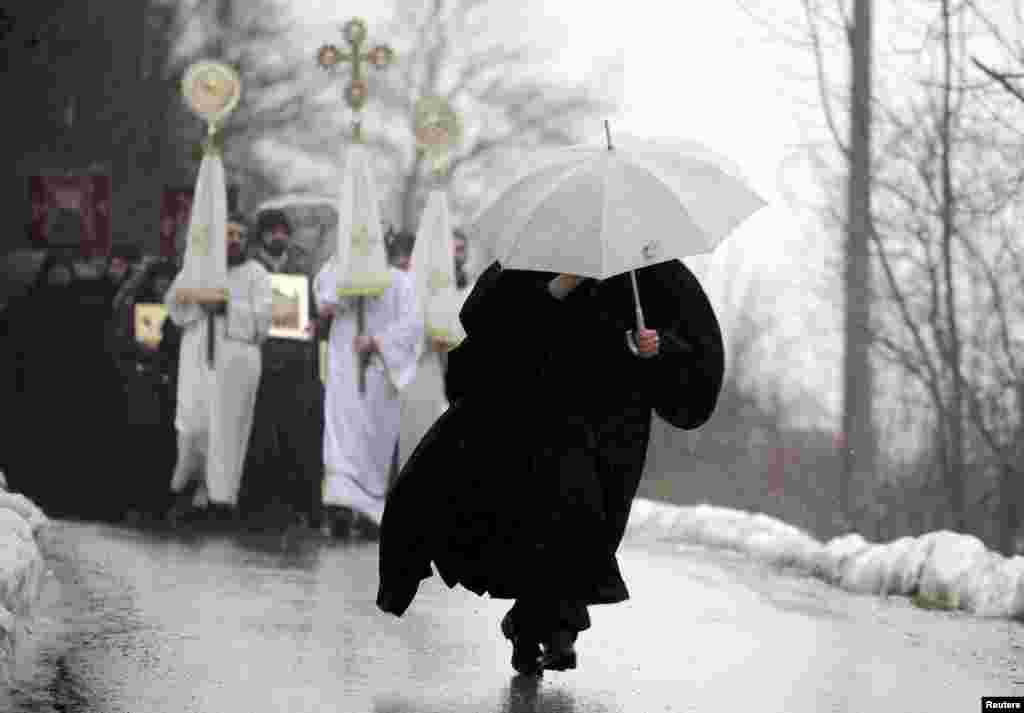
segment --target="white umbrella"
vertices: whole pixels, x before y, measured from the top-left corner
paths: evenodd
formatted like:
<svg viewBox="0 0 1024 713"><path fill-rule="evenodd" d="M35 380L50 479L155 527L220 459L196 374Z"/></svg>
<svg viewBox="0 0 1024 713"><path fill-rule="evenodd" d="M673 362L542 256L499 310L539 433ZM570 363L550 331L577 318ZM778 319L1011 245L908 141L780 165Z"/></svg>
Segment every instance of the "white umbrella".
<svg viewBox="0 0 1024 713"><path fill-rule="evenodd" d="M475 222L475 232L494 243L499 260L505 268L558 272L602 279L664 261L711 252L735 227L767 203L744 183L730 164L699 144L662 141L647 141L626 135L613 144L608 131L607 144L587 144L543 152L531 158L531 167L481 213ZM638 327L644 327L634 277L634 294L637 299Z"/></svg>

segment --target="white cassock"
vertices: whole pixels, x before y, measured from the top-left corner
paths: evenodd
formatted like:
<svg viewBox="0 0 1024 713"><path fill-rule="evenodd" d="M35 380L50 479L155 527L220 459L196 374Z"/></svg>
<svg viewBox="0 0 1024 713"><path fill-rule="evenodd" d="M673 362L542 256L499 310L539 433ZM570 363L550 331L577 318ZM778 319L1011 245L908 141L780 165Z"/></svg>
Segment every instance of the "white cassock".
<svg viewBox="0 0 1024 713"><path fill-rule="evenodd" d="M440 355L432 349L429 340L425 338L421 343L416 374L413 380L401 394L401 430L399 440L399 471L403 468L422 438L433 424L450 407L444 392L444 375ZM458 302L456 308L460 310L475 283L470 283L467 287L456 291ZM458 326L461 332L461 322Z"/></svg>
<svg viewBox="0 0 1024 713"><path fill-rule="evenodd" d="M381 352L373 355L366 373L366 393L362 396L358 390L359 359L354 349L357 326L356 298L337 299L335 268L333 259L322 268L314 283L318 306L332 304L337 306L328 341L325 400L324 461L325 467L324 504L346 506L363 513L379 525L382 519L393 453L399 435L400 413L399 393L412 381L416 371L418 346L423 341L424 325L417 309L414 283L408 273L391 267L392 283L380 297L365 298L365 333L378 339Z"/></svg>
<svg viewBox="0 0 1024 713"><path fill-rule="evenodd" d="M253 421L253 410L262 367L260 346L269 332L272 316L272 288L268 272L253 259L228 270L229 301L226 315L215 316L215 362L212 370L207 361L207 317L200 305L182 305L172 299L179 281L175 280L165 297L169 318L184 329L181 341L175 426L178 432L179 455L171 486L172 490L180 491L196 473L205 470L205 491L212 502L232 505L236 502Z"/></svg>

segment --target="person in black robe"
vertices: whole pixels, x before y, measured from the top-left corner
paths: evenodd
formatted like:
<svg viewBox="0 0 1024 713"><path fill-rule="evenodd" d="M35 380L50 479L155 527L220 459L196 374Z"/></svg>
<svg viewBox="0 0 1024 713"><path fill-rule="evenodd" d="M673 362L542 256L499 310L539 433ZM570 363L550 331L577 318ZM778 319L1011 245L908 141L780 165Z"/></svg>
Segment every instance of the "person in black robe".
<svg viewBox="0 0 1024 713"><path fill-rule="evenodd" d="M308 278L308 313L311 339L307 341L270 337L263 344L263 366L255 404L254 419L239 501L253 524L280 525L295 524L316 529L321 527L322 493L324 472L322 455L323 419L323 385L320 380L315 306L310 268L300 247L292 242L292 228L284 212L279 210L265 210L257 217L258 235L253 244L253 255L271 274L302 275Z"/></svg>
<svg viewBox="0 0 1024 713"><path fill-rule="evenodd" d="M480 278L459 315L468 336L449 356L448 398L452 406L428 431L398 478L385 509L380 546L378 607L400 617L414 598L421 580L431 575L431 562L449 587L460 584L476 594L516 600L500 626L513 645L512 666L522 674L576 667L575 636L590 627L588 605L622 602L629 596L615 557L643 469L653 411L679 429L695 429L707 421L715 408L724 372L724 350L717 318L696 277L678 260L638 269L636 277L649 331L638 340L633 295L628 273L602 281L584 279L563 295L577 281L546 273L504 269L496 262ZM657 343L654 357L640 355L639 340L647 352Z"/></svg>
<svg viewBox="0 0 1024 713"><path fill-rule="evenodd" d="M96 498L89 492L97 480L93 468L102 446L98 441L102 430L104 404L95 402L89 374L78 359L78 346L89 338L82 326L82 312L75 289L77 272L71 260L52 253L46 257L28 294L19 300L12 315L16 368L15 446L16 456L9 477L12 488L34 499L54 517L93 515Z"/></svg>
<svg viewBox="0 0 1024 713"><path fill-rule="evenodd" d="M121 516L131 523L152 522L163 514L172 504L165 485L171 476L176 460L176 439L173 421L175 396L173 390L176 364L162 344L155 345L141 342L136 336L134 314L136 304L163 304L164 297L177 272L176 266L169 261L161 260L148 265L124 283L114 302L114 312L108 328L109 349L119 370L123 392L125 427L125 446L120 452L122 460L122 477L116 494Z"/></svg>

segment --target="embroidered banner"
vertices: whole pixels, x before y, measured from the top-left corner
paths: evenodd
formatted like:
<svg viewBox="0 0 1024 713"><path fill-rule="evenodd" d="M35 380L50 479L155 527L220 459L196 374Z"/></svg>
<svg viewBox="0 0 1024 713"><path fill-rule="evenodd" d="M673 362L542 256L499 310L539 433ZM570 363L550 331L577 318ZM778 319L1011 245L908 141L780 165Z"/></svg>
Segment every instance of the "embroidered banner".
<svg viewBox="0 0 1024 713"><path fill-rule="evenodd" d="M83 257L109 256L111 245L111 180L109 176L90 175L86 176L34 176L29 178L29 189L31 208L30 240L37 248L56 247L78 247Z"/></svg>

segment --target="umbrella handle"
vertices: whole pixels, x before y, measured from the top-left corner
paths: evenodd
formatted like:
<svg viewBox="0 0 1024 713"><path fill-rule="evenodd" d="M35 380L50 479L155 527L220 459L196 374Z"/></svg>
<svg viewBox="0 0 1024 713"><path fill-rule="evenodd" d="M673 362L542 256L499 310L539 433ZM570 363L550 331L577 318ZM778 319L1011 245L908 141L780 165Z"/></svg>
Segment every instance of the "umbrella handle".
<svg viewBox="0 0 1024 713"><path fill-rule="evenodd" d="M635 306L637 325L637 330L640 331L645 329L645 321L639 294L635 271L631 270L630 274Z"/></svg>

